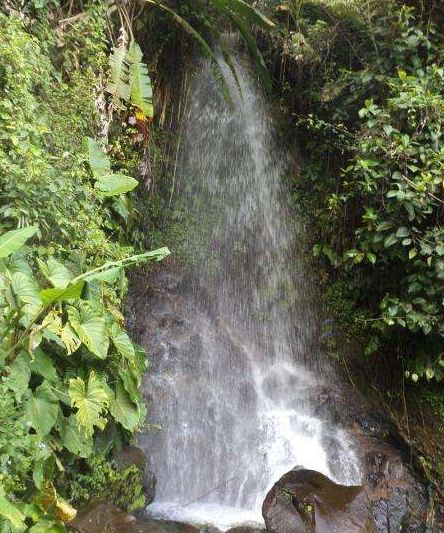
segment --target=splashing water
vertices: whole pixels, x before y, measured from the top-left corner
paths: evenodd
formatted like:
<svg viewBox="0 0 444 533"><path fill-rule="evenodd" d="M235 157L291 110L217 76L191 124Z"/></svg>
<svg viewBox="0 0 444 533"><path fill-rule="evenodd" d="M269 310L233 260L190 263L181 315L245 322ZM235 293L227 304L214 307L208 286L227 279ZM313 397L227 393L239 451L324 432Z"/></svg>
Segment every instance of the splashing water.
<svg viewBox="0 0 444 533"><path fill-rule="evenodd" d="M183 125L184 130L179 162L179 192L175 208L185 214L188 230L186 248L193 259L190 271L180 282L181 306L169 310L177 315L177 327L155 333L161 356L145 381L145 389L152 399L151 421L161 426L161 430L143 435L142 443L158 481L155 503L148 509L153 515L196 523L210 523L224 530L239 523L262 522L261 507L266 493L281 476L297 465L317 470L344 484L359 483L358 467L346 435L339 429L314 415L322 381L334 373L322 355L320 324L309 274L302 256L302 229L289 220L283 178L288 166L287 158L278 147L265 101L244 58L238 51L233 57L241 88L241 96L229 72L234 105L230 107L221 95L209 65L204 65L195 76Z"/></svg>

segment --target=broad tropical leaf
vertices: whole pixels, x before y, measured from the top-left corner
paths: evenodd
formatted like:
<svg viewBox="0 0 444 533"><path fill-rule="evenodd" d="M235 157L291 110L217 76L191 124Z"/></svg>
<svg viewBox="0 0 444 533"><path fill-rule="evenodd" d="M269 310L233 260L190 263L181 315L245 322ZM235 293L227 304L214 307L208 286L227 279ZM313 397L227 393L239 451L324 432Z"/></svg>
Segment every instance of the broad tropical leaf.
<svg viewBox="0 0 444 533"><path fill-rule="evenodd" d="M105 359L107 357L109 345L109 338L104 317L87 302L80 302L78 306L69 306L67 310L69 323L80 339L88 349L92 353L101 359Z"/></svg>
<svg viewBox="0 0 444 533"><path fill-rule="evenodd" d="M14 293L22 305L27 304L31 304L36 307L40 306L42 302L41 299L38 286L34 279L21 272L17 272L12 275L11 282L11 286Z"/></svg>
<svg viewBox="0 0 444 533"><path fill-rule="evenodd" d="M71 399L71 406L77 409L76 418L79 427L84 429L87 436L93 435L95 425L103 430L107 420L101 416L106 412L109 402L109 396L105 388L92 370L87 384L79 377L75 379L71 379L69 383L69 395Z"/></svg>
<svg viewBox="0 0 444 533"><path fill-rule="evenodd" d="M139 45L136 42L132 41L130 45L127 57L129 64L130 88L130 99L132 104L136 107L141 110L144 116L149 119L152 119L154 114L153 103L153 94L151 82L146 64L143 63L143 55Z"/></svg>
<svg viewBox="0 0 444 533"><path fill-rule="evenodd" d="M93 174L96 179L98 179L103 176L106 176L112 174L111 166L109 158L100 145L97 141L89 137L85 139L88 152L89 164Z"/></svg>
<svg viewBox="0 0 444 533"><path fill-rule="evenodd" d="M119 371L119 375L122 381L122 383L125 389L133 403L140 406L142 402L142 395L138 387L139 385L136 380L128 369L120 366Z"/></svg>
<svg viewBox="0 0 444 533"><path fill-rule="evenodd" d="M34 353L34 357L32 361L29 362L29 367L31 372L41 376L49 382L51 383L57 382L59 378L57 371L51 358L45 353L41 349L37 349Z"/></svg>
<svg viewBox="0 0 444 533"><path fill-rule="evenodd" d="M0 485L0 517L6 518L11 524L15 528L21 528L24 524L25 517L18 508L9 501L6 497L5 491L2 485Z"/></svg>
<svg viewBox="0 0 444 533"><path fill-rule="evenodd" d="M0 258L4 258L10 255L15 252L23 246L27 240L33 236L38 230L38 227L34 226L29 226L27 227L10 231L0 236Z"/></svg>
<svg viewBox="0 0 444 533"><path fill-rule="evenodd" d="M106 269L101 272L86 273L83 278L86 282L90 282L96 280L106 282L104 283L114 284L121 274L123 269L120 265L115 267L111 267Z"/></svg>
<svg viewBox="0 0 444 533"><path fill-rule="evenodd" d="M19 251L8 257L6 260L0 260L0 272L7 270L11 273L21 272L29 277L33 277L33 271L31 267L25 258L20 251Z"/></svg>
<svg viewBox="0 0 444 533"><path fill-rule="evenodd" d="M89 282L96 280L108 281L109 280L108 276L116 276L117 274L116 268L120 269L138 264L144 262L156 262L164 259L171 254L170 250L166 247L136 255L130 256L121 260L113 262L108 262L97 268L80 275L71 282L76 283L82 280Z"/></svg>
<svg viewBox="0 0 444 533"><path fill-rule="evenodd" d="M81 346L81 341L69 323L64 325L61 331L60 337L67 351L67 354L70 355L76 351Z"/></svg>
<svg viewBox="0 0 444 533"><path fill-rule="evenodd" d="M22 396L27 389L31 376L30 359L27 353L21 352L12 365L10 371L9 376L6 382L7 387L15 393L17 400L20 400Z"/></svg>
<svg viewBox="0 0 444 533"><path fill-rule="evenodd" d="M25 418L41 437L44 437L49 434L56 421L59 407L59 402L56 396L52 390L48 382L44 381L36 390L30 399L26 402L25 409Z"/></svg>
<svg viewBox="0 0 444 533"><path fill-rule="evenodd" d="M85 430L78 426L75 415L71 415L63 424L61 430L61 437L63 445L72 453L86 459L92 454L93 446L93 441L91 437L87 435Z"/></svg>
<svg viewBox="0 0 444 533"><path fill-rule="evenodd" d="M51 282L54 287L64 289L69 283L73 276L69 270L62 264L55 259L51 258L46 263L38 259L37 260L41 271L46 278Z"/></svg>
<svg viewBox="0 0 444 533"><path fill-rule="evenodd" d="M123 108L122 101L127 102L130 97L130 91L128 71L128 65L126 61L127 50L124 44L114 48L109 62L110 70L110 80L105 90L112 95L114 105L118 108Z"/></svg>
<svg viewBox="0 0 444 533"><path fill-rule="evenodd" d="M61 288L45 289L40 292L40 297L44 307L48 307L54 303L59 302L80 299L84 285L84 281L80 281L74 284L70 284L65 288Z"/></svg>
<svg viewBox="0 0 444 533"><path fill-rule="evenodd" d="M130 431L135 431L142 423L141 411L138 406L133 403L125 389L121 383L117 383L116 397L111 402L110 407L110 411L115 420L121 424L126 429Z"/></svg>
<svg viewBox="0 0 444 533"><path fill-rule="evenodd" d="M135 349L129 337L125 331L120 328L114 323L111 328L110 332L111 336L111 339L117 350L122 356L133 362L135 357Z"/></svg>
<svg viewBox="0 0 444 533"><path fill-rule="evenodd" d="M95 182L94 187L100 191L103 196L115 196L126 193L131 191L138 186L139 182L135 179L121 174L109 174L111 175L101 177Z"/></svg>

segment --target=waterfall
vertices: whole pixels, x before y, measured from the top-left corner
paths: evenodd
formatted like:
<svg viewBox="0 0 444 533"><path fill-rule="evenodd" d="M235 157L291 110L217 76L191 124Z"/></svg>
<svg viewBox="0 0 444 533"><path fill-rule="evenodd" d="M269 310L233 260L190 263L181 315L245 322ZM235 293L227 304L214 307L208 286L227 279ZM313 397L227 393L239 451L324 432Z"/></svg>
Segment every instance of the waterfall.
<svg viewBox="0 0 444 533"><path fill-rule="evenodd" d="M181 303L169 312L176 313L178 326L174 334L167 328L154 334L159 355L144 383L146 393L152 400L150 421L161 428L144 434L141 441L158 480L156 500L149 508L154 515L200 523L209 522L223 529L244 521L261 522L261 505L268 490L281 476L297 465L317 470L344 484L359 483L358 467L346 435L332 424L317 417L315 412L323 381L331 379L334 373L322 351L321 322L317 299L303 252L303 229L289 216L284 178L288 169L287 155L279 146L265 99L245 57L238 51L233 51L233 59L238 81L224 68L234 102L230 106L223 96L209 64L201 64L194 77L183 122L174 208L187 232L182 254L188 258L188 266L177 287L177 296Z"/></svg>

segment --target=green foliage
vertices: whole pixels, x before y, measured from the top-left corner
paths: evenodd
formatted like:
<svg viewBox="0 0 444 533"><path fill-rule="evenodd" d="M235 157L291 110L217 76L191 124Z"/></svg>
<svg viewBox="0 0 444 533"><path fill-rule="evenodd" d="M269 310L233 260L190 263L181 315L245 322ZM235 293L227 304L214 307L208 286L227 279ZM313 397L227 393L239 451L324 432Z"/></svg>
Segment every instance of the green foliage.
<svg viewBox="0 0 444 533"><path fill-rule="evenodd" d="M118 108L123 109L128 102L136 108L142 115L145 119L152 120L154 115L152 86L147 67L142 61L143 55L139 45L135 41L131 41L128 50L124 39L122 39L119 46L115 47L110 58L110 80L105 90L112 95L114 105Z"/></svg>
<svg viewBox="0 0 444 533"><path fill-rule="evenodd" d="M299 47L292 47L288 41L297 37L292 31L281 43L290 61L299 66L298 97L301 93L305 101L297 100L299 135L307 144L308 164L297 186L298 197L312 217L316 241L313 251L324 264L326 284L342 288L343 300L348 308L342 324L349 329L354 321L361 327L361 338L367 339L365 354L393 352L403 357L407 378L441 380L444 376L444 316L442 303L444 296L444 235L442 227L442 169L444 165L442 133L444 71L441 52L442 38L433 26L426 32L412 10L404 6L400 11L392 4L382 13L376 3L347 10L344 2L303 2L297 27ZM332 16L339 22L333 30L326 24Z"/></svg>
<svg viewBox="0 0 444 533"><path fill-rule="evenodd" d="M120 470L114 462L107 462L100 458L91 458L86 461L86 471L77 475L70 487L70 499L80 506L92 501L110 501L120 508L131 512L144 506L144 498L143 494L141 472L136 464Z"/></svg>
<svg viewBox="0 0 444 533"><path fill-rule="evenodd" d="M139 45L135 41L131 41L128 53L129 69L130 93L130 98L131 104L141 111L143 116L151 120L154 116L153 99L153 93L150 79L148 75L148 70L146 66L142 61L143 55Z"/></svg>
<svg viewBox="0 0 444 533"><path fill-rule="evenodd" d="M109 456L143 424L146 412L139 388L146 363L146 354L133 344L125 330L121 308L126 289L125 269L142 263L159 261L170 253L166 248L138 254L123 241L126 218L117 213L117 206L132 207L128 195L139 183L130 174L117 170L97 139L103 114L100 105L107 75L106 2L96 1L82 5L83 13L75 24L56 25L54 16L64 19L61 5L43 5L36 20L32 9L0 10L0 154L0 412L0 531L66 531L63 523L71 519L76 512L64 498L72 498L71 489L64 481L65 476L75 484L86 461L94 461L98 455L109 482L116 467ZM140 50L132 46L130 103L152 119L150 108L151 88ZM141 487L134 472L115 473L116 481L133 483L127 492L119 485L128 507L141 505Z"/></svg>
<svg viewBox="0 0 444 533"><path fill-rule="evenodd" d="M258 9L243 0L208 0L208 5L197 4L191 11L203 20L204 32L197 28L180 13L179 6L174 6L175 2L162 2L155 0L142 0L147 3L157 7L171 15L174 21L197 42L204 55L212 62L221 81L225 95L229 98L229 90L217 56L206 36L207 32L223 51L224 60L236 79L237 75L228 53L221 39L221 32L217 25L217 18L212 17L210 8L213 8L216 14L230 21L238 29L253 57L258 68L258 72L265 87L269 90L271 89L271 80L260 50L250 29L252 25L268 30L275 28L275 24Z"/></svg>
<svg viewBox="0 0 444 533"><path fill-rule="evenodd" d="M30 263L23 259L18 263L14 254L2 260L0 278L0 364L3 370L2 387L0 396L8 422L5 426L8 441L2 445L4 457L12 456L13 465L8 490L32 495L31 474L38 492L55 476L54 465L61 467L60 453L69 453L79 457L89 457L96 453L93 436L109 425L119 428L124 438L124 430L134 432L144 422L145 408L139 390L144 364L140 364L139 353L101 296L100 285L115 285L124 274L124 267L142 261L163 259L168 253L167 248L106 264L76 276L63 264L53 259L46 263L40 262L40 270L45 274L43 283L53 285L52 290L40 287ZM36 233L32 231L9 231L2 236L10 251L17 248L13 243L23 243L25 237ZM15 449L13 433L21 438Z"/></svg>

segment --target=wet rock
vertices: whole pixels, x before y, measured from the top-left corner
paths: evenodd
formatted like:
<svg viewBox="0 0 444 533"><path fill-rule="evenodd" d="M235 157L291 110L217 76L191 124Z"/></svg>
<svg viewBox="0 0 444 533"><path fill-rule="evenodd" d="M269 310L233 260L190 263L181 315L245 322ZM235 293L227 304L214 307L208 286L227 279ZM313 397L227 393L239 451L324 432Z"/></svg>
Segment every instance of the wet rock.
<svg viewBox="0 0 444 533"><path fill-rule="evenodd" d="M137 524L135 531L135 533L199 533L199 529L195 528L196 527L190 525L172 521L154 520L145 520Z"/></svg>
<svg viewBox="0 0 444 533"><path fill-rule="evenodd" d="M146 505L149 505L155 499L156 479L154 473L149 470L146 456L142 449L135 446L128 445L123 447L121 451L116 458L116 462L118 470L122 470L135 464L142 472L142 486Z"/></svg>
<svg viewBox="0 0 444 533"><path fill-rule="evenodd" d="M99 503L88 507L85 509L78 511L76 518L68 524L74 530L81 533L120 533L136 531L135 526L136 522L136 518L121 511L117 507L110 503Z"/></svg>
<svg viewBox="0 0 444 533"><path fill-rule="evenodd" d="M375 533L376 530L372 514L371 504L364 488L360 486L348 486L338 485L322 474L312 470L294 469L282 477L273 487L268 494L263 505L263 514L267 529L271 533Z"/></svg>
<svg viewBox="0 0 444 533"><path fill-rule="evenodd" d="M147 460L144 452L139 448L135 446L128 445L124 446L116 458L116 463L120 471L131 466L135 465L144 470L147 464Z"/></svg>
<svg viewBox="0 0 444 533"><path fill-rule="evenodd" d="M230 529L225 533L267 533L264 529L260 529L256 527L244 526L238 526Z"/></svg>
<svg viewBox="0 0 444 533"><path fill-rule="evenodd" d="M180 523L171 521L155 520L137 520L134 516L126 514L110 503L99 503L78 512L76 518L68 524L70 528L79 533L199 533L199 530L190 525Z"/></svg>
<svg viewBox="0 0 444 533"><path fill-rule="evenodd" d="M427 525L428 494L423 485L412 475L400 456L394 453L390 448L379 448L375 450L368 450L363 459L364 473L364 483L367 487L372 506L378 533L389 533L393 531L414 532L426 532Z"/></svg>
<svg viewBox="0 0 444 533"><path fill-rule="evenodd" d="M153 502L155 497L156 491L156 478L154 473L146 468L143 473L142 480L142 485L145 498L145 504L148 505Z"/></svg>

